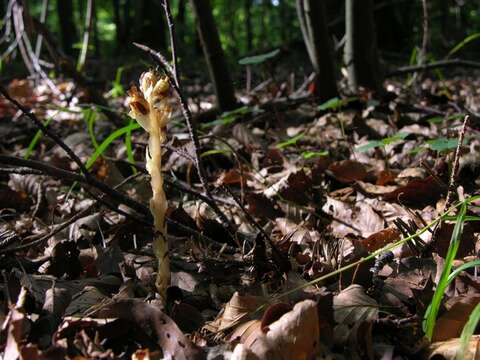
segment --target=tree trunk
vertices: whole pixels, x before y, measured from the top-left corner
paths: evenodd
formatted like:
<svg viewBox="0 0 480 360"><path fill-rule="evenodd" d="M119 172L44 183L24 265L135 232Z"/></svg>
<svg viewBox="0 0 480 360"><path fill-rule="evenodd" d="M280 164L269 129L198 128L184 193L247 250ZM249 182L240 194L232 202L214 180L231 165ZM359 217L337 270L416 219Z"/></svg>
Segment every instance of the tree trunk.
<svg viewBox="0 0 480 360"><path fill-rule="evenodd" d="M68 54L73 55L75 52L72 46L78 41L78 37L74 20L73 5L72 0L57 0L57 10L59 21L60 30L62 45L63 50Z"/></svg>
<svg viewBox="0 0 480 360"><path fill-rule="evenodd" d="M279 5L279 12L280 24L282 25L280 29L281 34L281 38L282 44L288 44L290 41L290 34L289 30L287 26L284 26L284 24L288 24L292 22L292 21L288 5L288 2L285 0L280 0Z"/></svg>
<svg viewBox="0 0 480 360"><path fill-rule="evenodd" d="M121 12L121 7L120 0L112 0L115 27L116 29L115 33L116 37L116 50L118 51L122 48L121 43L122 45L126 42L124 30L124 25L122 21Z"/></svg>
<svg viewBox="0 0 480 360"><path fill-rule="evenodd" d="M177 14L175 18L175 24L177 44L177 49L180 55L184 53L183 49L185 48L185 39L186 21L185 23L186 17L185 0L179 0L177 8Z"/></svg>
<svg viewBox="0 0 480 360"><path fill-rule="evenodd" d="M134 1L135 21L133 38L134 37L135 41L146 45L157 50L164 50L166 47L166 30L164 18L163 8L160 1L150 0Z"/></svg>
<svg viewBox="0 0 480 360"><path fill-rule="evenodd" d="M375 91L380 91L382 86L382 75L379 66L373 11L373 0L346 0L346 41L344 54L348 75L349 86L352 91L357 91L358 86L362 86Z"/></svg>
<svg viewBox="0 0 480 360"><path fill-rule="evenodd" d="M87 56L89 45L90 40L90 36L92 32L94 17L94 11L95 5L94 0L87 0L87 10L85 16L85 22L83 38L82 47L80 52L79 59L77 65L77 71L81 72L85 64Z"/></svg>
<svg viewBox="0 0 480 360"><path fill-rule="evenodd" d="M234 93L234 89L223 50L221 45L219 36L213 15L209 0L190 0L193 11L197 19L197 26L203 50L206 60L212 83L216 94L218 106L222 112L228 111L234 109L237 105Z"/></svg>
<svg viewBox="0 0 480 360"><path fill-rule="evenodd" d="M130 38L131 33L130 28L131 30L131 26L129 26L131 23L131 0L126 0L124 4L123 11L124 36L125 42L128 42Z"/></svg>
<svg viewBox="0 0 480 360"><path fill-rule="evenodd" d="M253 48L252 26L251 15L251 10L252 0L244 0L245 23L246 38L247 48L247 53L251 52Z"/></svg>
<svg viewBox="0 0 480 360"><path fill-rule="evenodd" d="M320 100L324 101L332 98L338 95L336 84L335 68L335 64L331 39L328 31L325 10L324 2L316 0L297 0L296 3L299 20L306 48L316 75L315 80L315 94Z"/></svg>

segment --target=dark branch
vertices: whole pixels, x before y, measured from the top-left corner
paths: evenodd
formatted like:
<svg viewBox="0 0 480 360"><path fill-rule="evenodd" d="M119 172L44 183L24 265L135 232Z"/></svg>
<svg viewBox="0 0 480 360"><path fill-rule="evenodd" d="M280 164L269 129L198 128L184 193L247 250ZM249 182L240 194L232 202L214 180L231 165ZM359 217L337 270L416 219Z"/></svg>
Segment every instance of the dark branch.
<svg viewBox="0 0 480 360"><path fill-rule="evenodd" d="M442 60L435 62L421 65L417 65L401 67L397 69L392 71L385 76L387 77L391 77L409 74L414 72L430 70L441 68L450 67L480 68L480 62L458 59L452 59L450 60Z"/></svg>

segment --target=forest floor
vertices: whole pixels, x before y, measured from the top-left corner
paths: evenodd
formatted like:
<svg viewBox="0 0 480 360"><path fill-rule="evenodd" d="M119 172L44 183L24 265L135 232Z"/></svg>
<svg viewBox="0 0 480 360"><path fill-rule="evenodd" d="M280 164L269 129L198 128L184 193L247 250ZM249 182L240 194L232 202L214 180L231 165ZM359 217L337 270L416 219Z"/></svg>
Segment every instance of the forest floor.
<svg viewBox="0 0 480 360"><path fill-rule="evenodd" d="M5 359L53 359L74 358L123 359L273 359L436 358L453 358L464 340L468 357L477 351L479 338L462 336L462 330L480 300L475 258L480 249L478 219L480 174L479 79L466 76L443 81L424 80L415 86L393 81L385 83L386 93L377 97L365 91L354 97L343 97L320 104L306 91L295 91L291 83L267 82L238 97L244 105L238 110L199 122L200 153L213 199L228 222L222 221L208 205L193 162L195 152L179 107L172 99L175 111L169 126L163 166L168 203L168 241L173 283L164 302L155 293L156 263L151 246L153 234L146 211L152 190L144 167L147 135L134 121L117 128L97 108L88 107L89 97L68 81L55 81L56 94L45 84L13 79L6 90L13 98L34 111L35 116L88 166L91 176L82 176L72 158L50 137L37 135L38 127L10 101L0 98L0 296L1 348ZM118 87L118 94L109 93L109 105L118 113L128 113L126 97ZM213 97L203 96L190 103L193 113L213 106ZM445 268L460 270L448 285L444 278ZM119 194L140 205L126 204ZM117 191L107 193L99 183Z"/></svg>

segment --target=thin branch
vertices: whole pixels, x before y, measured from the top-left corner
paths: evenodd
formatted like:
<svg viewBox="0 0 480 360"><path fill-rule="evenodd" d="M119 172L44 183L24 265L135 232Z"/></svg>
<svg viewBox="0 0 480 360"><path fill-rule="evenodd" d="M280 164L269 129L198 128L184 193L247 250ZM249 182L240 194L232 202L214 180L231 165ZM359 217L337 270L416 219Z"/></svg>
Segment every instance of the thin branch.
<svg viewBox="0 0 480 360"><path fill-rule="evenodd" d="M147 53L151 55L151 56L158 65L160 65L167 75L170 78L174 79L175 77L172 66L170 64L168 60L159 52L157 52L150 48L145 45L139 43L133 42L133 45Z"/></svg>
<svg viewBox="0 0 480 360"><path fill-rule="evenodd" d="M242 211L247 219L253 226L259 230L262 235L268 242L272 250L272 259L279 269L283 271L288 272L290 265L288 259L281 253L268 235L262 227L253 217L247 210L240 201L237 197L227 186L223 186L227 193L231 196Z"/></svg>
<svg viewBox="0 0 480 360"><path fill-rule="evenodd" d="M27 160L12 156L0 155L0 163L6 165L26 167L38 170L44 173L57 178L64 179L75 182L75 181L95 188L107 195L118 203L123 203L143 216L147 216L147 221L151 221L149 209L142 204L132 199L120 192L108 186L104 183L98 180L92 176L86 177L74 172L58 168L39 161L31 160Z"/></svg>
<svg viewBox="0 0 480 360"><path fill-rule="evenodd" d="M153 226L150 210L143 205L127 197L115 189L124 185L124 183L137 175L133 175L123 181L113 188L107 187L108 193L103 193L103 195L98 195L87 189L86 190L93 198L111 210L119 214L150 227ZM58 168L39 161L27 160L11 156L0 155L0 164L10 165L18 167L0 169L0 173L6 173L11 169L10 173L23 173L46 174L54 177L71 181L77 181L84 184L89 185L103 192L104 188L97 186L102 183L97 181L91 184L91 179L87 179L81 175L74 172ZM167 223L172 224L178 227L199 239L205 240L212 244L216 249L219 243L212 239L187 226L177 222L167 217ZM113 204L105 200L105 195L107 195L119 203L123 203L136 211L146 218L139 218L122 210ZM190 193L206 200L204 196L192 190L191 189ZM49 237L53 236L57 232L46 235L43 241ZM30 243L27 245L31 246L41 242L39 238L37 243L36 239L34 244ZM227 249L230 253L233 249ZM135 208L132 204L136 204Z"/></svg>
<svg viewBox="0 0 480 360"><path fill-rule="evenodd" d="M172 68L172 72L176 83L179 88L180 86L178 75L178 63L176 47L175 35L175 31L173 19L171 11L170 4L169 0L163 0L162 3L165 12L167 23L169 30L170 43L171 47L172 63L173 63Z"/></svg>
<svg viewBox="0 0 480 360"><path fill-rule="evenodd" d="M69 219L62 223L57 225L54 229L47 234L39 238L28 243L19 245L14 247L7 248L0 250L0 254L4 254L11 253L21 250L29 248L33 246L39 245L43 243L69 226L79 219L83 217L91 210L92 206L90 206L85 209L74 215Z"/></svg>
<svg viewBox="0 0 480 360"><path fill-rule="evenodd" d="M11 96L8 92L4 87L0 85L0 93L19 110L26 116L41 130L43 134L49 137L64 150L71 160L75 162L81 171L83 173L88 176L89 172L84 165L77 155L75 154L71 148L66 145L60 137L46 127L36 116L31 110L21 104Z"/></svg>
<svg viewBox="0 0 480 360"><path fill-rule="evenodd" d="M401 67L388 73L385 77L391 77L409 74L414 72L430 70L441 68L450 67L480 68L480 62L458 59L451 59L449 60L442 60L426 64Z"/></svg>
<svg viewBox="0 0 480 360"><path fill-rule="evenodd" d="M465 135L466 129L469 119L469 115L466 115L461 129L459 133L459 137L458 142L455 153L454 160L451 172L450 177L445 203L445 209L449 208L452 203L452 195L455 191L458 172L460 160L460 153L463 142Z"/></svg>
<svg viewBox="0 0 480 360"><path fill-rule="evenodd" d="M90 35L92 31L94 7L95 7L94 0L87 0L87 6L85 18L85 25L82 46L77 65L77 71L81 71L85 64L88 51Z"/></svg>

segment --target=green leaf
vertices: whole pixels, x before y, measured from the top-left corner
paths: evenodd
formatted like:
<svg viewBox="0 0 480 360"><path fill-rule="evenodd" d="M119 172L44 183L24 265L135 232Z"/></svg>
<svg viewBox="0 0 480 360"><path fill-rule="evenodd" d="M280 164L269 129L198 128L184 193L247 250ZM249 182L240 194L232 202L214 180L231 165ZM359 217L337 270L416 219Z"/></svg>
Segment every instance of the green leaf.
<svg viewBox="0 0 480 360"><path fill-rule="evenodd" d="M465 354L466 355L471 338L475 331L480 320L480 303L476 305L476 306L470 315L468 320L463 329L460 338L460 347L457 353L456 358L460 360L466 358Z"/></svg>
<svg viewBox="0 0 480 360"><path fill-rule="evenodd" d="M204 129L210 128L219 125L227 125L231 124L237 120L239 118L247 114L252 111L252 109L246 106L244 106L228 112L223 113L219 118L213 121L201 124L201 128Z"/></svg>
<svg viewBox="0 0 480 360"><path fill-rule="evenodd" d="M212 155L219 154L226 154L231 153L231 150L229 149L213 149L203 152L200 156L201 158Z"/></svg>
<svg viewBox="0 0 480 360"><path fill-rule="evenodd" d="M430 148L431 149L435 151L441 152L451 150L456 148L458 144L458 139L455 138L451 139L450 139L442 137L439 138L427 141L427 143Z"/></svg>
<svg viewBox="0 0 480 360"><path fill-rule="evenodd" d="M415 65L417 62L418 47L414 46L410 55L409 60L409 65Z"/></svg>
<svg viewBox="0 0 480 360"><path fill-rule="evenodd" d="M334 97L334 98L328 100L317 107L317 110L321 111L330 110L335 110L335 111L353 101L357 99L356 97L353 97L342 99L338 97Z"/></svg>
<svg viewBox="0 0 480 360"><path fill-rule="evenodd" d="M41 130L38 130L35 134L28 146L28 147L24 156L24 159L28 160L32 154L43 134ZM53 117L49 117L51 118L46 119L43 124L46 128L53 119Z"/></svg>
<svg viewBox="0 0 480 360"><path fill-rule="evenodd" d="M389 145L391 144L405 139L409 134L405 132L398 132L398 133L390 137L385 138L381 140L384 146L385 145Z"/></svg>
<svg viewBox="0 0 480 360"><path fill-rule="evenodd" d="M433 332L435 327L437 316L444 293L448 285L460 272L461 267L452 273L451 272L452 266L459 247L463 232L467 207L467 203L462 203L452 234L449 247L445 259L444 267L438 284L431 302L426 311L424 317L423 328L426 335L429 340L432 340Z"/></svg>
<svg viewBox="0 0 480 360"><path fill-rule="evenodd" d="M301 154L304 159L309 159L319 157L327 156L330 153L327 151L306 151Z"/></svg>
<svg viewBox="0 0 480 360"><path fill-rule="evenodd" d="M371 149L383 146L383 142L380 140L373 140L371 141L370 141L366 144L355 147L355 151L358 152L365 152Z"/></svg>
<svg viewBox="0 0 480 360"><path fill-rule="evenodd" d="M102 155L108 147L113 141L127 133L141 128L139 124L135 122L131 122L130 124L122 128L118 129L112 133L97 147L95 151L87 162L85 167L88 169L94 164L98 157Z"/></svg>
<svg viewBox="0 0 480 360"><path fill-rule="evenodd" d="M355 151L360 152L364 152L370 149L378 147L383 147L405 139L409 134L405 132L400 132L390 137L384 138L380 140L373 140L364 145L359 146L355 148Z"/></svg>
<svg viewBox="0 0 480 360"><path fill-rule="evenodd" d="M463 114L454 114L447 117L437 116L435 116L427 120L429 123L433 124L437 124L441 123L445 121L455 120L461 118L465 117L464 116Z"/></svg>
<svg viewBox="0 0 480 360"><path fill-rule="evenodd" d="M117 69L116 73L115 78L112 82L112 88L110 91L111 96L114 98L121 96L125 94L125 91L123 85L121 84L121 80L122 74L124 70L124 66L123 68L122 66Z"/></svg>
<svg viewBox="0 0 480 360"><path fill-rule="evenodd" d="M98 148L98 143L94 132L94 128L95 122L97 118L98 113L96 109L94 107L90 107L82 110L84 117L85 122L86 120L87 126L87 130L93 145L95 149Z"/></svg>
<svg viewBox="0 0 480 360"><path fill-rule="evenodd" d="M450 50L446 57L447 58L451 57L452 55L456 53L464 47L464 46L480 37L480 33L475 33L468 36Z"/></svg>
<svg viewBox="0 0 480 360"><path fill-rule="evenodd" d="M276 56L280 53L280 49L276 49L274 50L266 53L253 56L245 57L239 60L238 63L241 65L253 65L262 63Z"/></svg>
<svg viewBox="0 0 480 360"><path fill-rule="evenodd" d="M278 143L276 146L277 149L282 149L296 144L299 140L303 138L305 134L303 133L301 133L285 141Z"/></svg>

